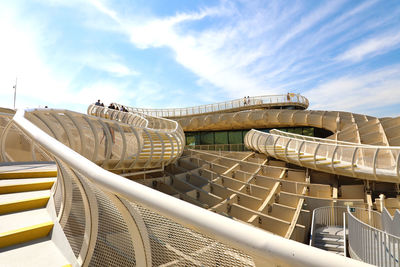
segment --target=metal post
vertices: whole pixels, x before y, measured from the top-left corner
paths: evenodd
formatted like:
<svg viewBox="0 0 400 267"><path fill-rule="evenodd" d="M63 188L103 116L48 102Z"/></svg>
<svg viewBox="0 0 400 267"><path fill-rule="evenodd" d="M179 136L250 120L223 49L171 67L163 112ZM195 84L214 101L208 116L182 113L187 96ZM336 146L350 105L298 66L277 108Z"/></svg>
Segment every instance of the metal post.
<svg viewBox="0 0 400 267"><path fill-rule="evenodd" d="M13 86L14 92L14 111L15 109L16 100L16 96L17 82L17 76L16 78L15 85Z"/></svg>

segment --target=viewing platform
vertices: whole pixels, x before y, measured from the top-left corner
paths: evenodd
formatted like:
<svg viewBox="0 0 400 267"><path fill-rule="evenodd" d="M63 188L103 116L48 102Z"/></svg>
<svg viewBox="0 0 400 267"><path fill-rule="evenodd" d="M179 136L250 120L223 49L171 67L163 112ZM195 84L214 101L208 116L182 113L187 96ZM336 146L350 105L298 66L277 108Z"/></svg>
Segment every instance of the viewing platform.
<svg viewBox="0 0 400 267"><path fill-rule="evenodd" d="M237 111L253 109L298 109L303 110L308 108L309 104L309 100L300 94L288 93L289 94L256 96L211 104L197 106L184 108L153 109L130 107L124 106L129 112L136 112L158 117L171 118L183 117L197 115L202 115L212 113L232 112ZM115 103L112 103L120 109L123 105Z"/></svg>

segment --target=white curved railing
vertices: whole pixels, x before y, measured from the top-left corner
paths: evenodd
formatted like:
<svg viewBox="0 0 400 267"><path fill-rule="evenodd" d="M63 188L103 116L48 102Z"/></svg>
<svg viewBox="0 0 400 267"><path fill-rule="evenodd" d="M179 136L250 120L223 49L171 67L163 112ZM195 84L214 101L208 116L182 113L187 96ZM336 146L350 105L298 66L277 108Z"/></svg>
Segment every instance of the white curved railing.
<svg viewBox="0 0 400 267"><path fill-rule="evenodd" d="M349 238L349 252L351 257L352 257L377 266L400 266L400 238L387 233L372 226L359 218L348 208L347 214ZM379 223L376 218L373 223L374 224Z"/></svg>
<svg viewBox="0 0 400 267"><path fill-rule="evenodd" d="M309 105L308 99L299 94L294 94L289 94L279 95L255 96L244 99L237 99L229 101L212 104L183 108L157 109L151 109L130 107L124 106L129 112L136 112L158 117L179 117L196 115L217 112L232 110L239 110L250 109L260 107L287 106L297 106L306 109ZM112 103L120 109L123 105L115 103Z"/></svg>
<svg viewBox="0 0 400 267"><path fill-rule="evenodd" d="M100 265L149 266L156 265L243 266L265 266L274 265L289 266L293 265L302 266L365 266L362 262L352 260L268 233L262 230L230 219L180 200L124 178L105 170L53 138L35 125L25 116L29 114L20 109L12 120L21 130L56 161L60 174L55 199L61 199L62 204L56 204L57 213L65 233L72 244L75 254L82 265Z"/></svg>
<svg viewBox="0 0 400 267"><path fill-rule="evenodd" d="M125 120L113 121L86 115L66 110L40 109L33 109L27 111L25 116L48 134L87 158L106 169L121 172L137 169L145 169L161 167L175 161L183 153L184 143L184 135L180 126L175 122L163 119L146 118L137 114L130 114ZM21 141L16 139L10 132L13 128L14 121L10 121L3 132L0 139L1 145L1 155L3 161L15 161L22 160L32 154L33 160L37 160L34 144L20 145ZM15 146L15 149L6 149L7 146Z"/></svg>
<svg viewBox="0 0 400 267"><path fill-rule="evenodd" d="M269 133L258 131L253 129L246 134L245 139L245 145L249 148L273 157L301 166L321 171L353 177L375 180L400 183L400 147L364 145L345 142L337 142L333 140L318 138L306 137L274 130Z"/></svg>

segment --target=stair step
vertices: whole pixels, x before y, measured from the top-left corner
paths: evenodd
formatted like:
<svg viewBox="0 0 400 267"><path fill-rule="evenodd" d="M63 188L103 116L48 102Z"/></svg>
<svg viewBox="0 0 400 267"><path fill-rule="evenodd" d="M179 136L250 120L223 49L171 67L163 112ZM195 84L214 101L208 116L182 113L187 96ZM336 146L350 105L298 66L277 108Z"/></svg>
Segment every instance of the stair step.
<svg viewBox="0 0 400 267"><path fill-rule="evenodd" d="M43 237L47 236L53 228L54 224L51 220L46 222L32 225L0 233L0 248L3 248L9 246L23 243Z"/></svg>
<svg viewBox="0 0 400 267"><path fill-rule="evenodd" d="M301 155L300 158L312 158L315 156L311 155Z"/></svg>
<svg viewBox="0 0 400 267"><path fill-rule="evenodd" d="M51 188L56 180L56 178L22 178L20 179L10 179L0 180L0 194L5 194L9 193L22 192L40 190L52 189Z"/></svg>
<svg viewBox="0 0 400 267"><path fill-rule="evenodd" d="M0 215L15 212L23 211L41 208L46 206L50 197L51 196L46 196L44 197L34 198L30 199L26 199L18 201L8 202L4 203L0 203Z"/></svg>
<svg viewBox="0 0 400 267"><path fill-rule="evenodd" d="M26 267L47 266L56 266L61 267L72 266L70 263L60 251L60 250L53 241L48 238L40 238L40 239L28 242L25 246L15 246L10 249L2 249L0 255L0 261L4 266L11 267L18 267L22 266Z"/></svg>
<svg viewBox="0 0 400 267"><path fill-rule="evenodd" d="M32 210L15 213L0 215L0 233L8 232L23 228L48 222L52 220L46 208Z"/></svg>
<svg viewBox="0 0 400 267"><path fill-rule="evenodd" d="M302 160L302 162L313 162L314 160L314 158L310 159L312 158L308 159ZM320 157L322 158L316 158L315 161L319 161L326 160L326 158L324 157Z"/></svg>
<svg viewBox="0 0 400 267"><path fill-rule="evenodd" d="M328 160L330 161L322 162L317 162L318 166L323 165L331 165L332 164L332 161ZM335 161L333 161L333 164L337 164L341 162L337 160Z"/></svg>
<svg viewBox="0 0 400 267"><path fill-rule="evenodd" d="M351 168L352 166L351 164L346 164L344 165L334 166L335 169L340 169ZM355 163L353 166L356 167L357 167L357 166Z"/></svg>
<svg viewBox="0 0 400 267"><path fill-rule="evenodd" d="M51 193L51 191L49 190L41 190L39 191L31 191L14 193L6 194L1 194L0 197L0 204L4 203L8 203L13 202L25 200L39 198L45 197L49 197Z"/></svg>
<svg viewBox="0 0 400 267"><path fill-rule="evenodd" d="M341 245L345 244L344 243L344 239L339 237L337 238L330 238L320 236L316 235L314 241L317 245L317 243L324 244Z"/></svg>
<svg viewBox="0 0 400 267"><path fill-rule="evenodd" d="M5 172L1 172L0 175L0 179L8 179L27 178L38 178L53 177L57 177L57 170L45 170L41 171L25 171Z"/></svg>
<svg viewBox="0 0 400 267"><path fill-rule="evenodd" d="M329 251L333 251L342 252L344 251L344 246L342 245L336 245L324 243L315 243L314 246L321 249Z"/></svg>

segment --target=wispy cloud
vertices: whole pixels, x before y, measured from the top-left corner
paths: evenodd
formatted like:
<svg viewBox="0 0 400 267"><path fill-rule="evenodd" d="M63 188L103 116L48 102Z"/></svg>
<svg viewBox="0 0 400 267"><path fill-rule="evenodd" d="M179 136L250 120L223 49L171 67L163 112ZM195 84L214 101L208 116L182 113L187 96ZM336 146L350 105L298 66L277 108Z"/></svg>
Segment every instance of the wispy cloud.
<svg viewBox="0 0 400 267"><path fill-rule="evenodd" d="M398 29L394 32L392 31L381 36L371 38L351 48L338 56L336 59L340 61L350 61L357 62L362 60L366 57L370 57L385 53L390 50L394 50L400 46L400 32Z"/></svg>
<svg viewBox="0 0 400 267"><path fill-rule="evenodd" d="M86 55L78 57L77 61L82 63L94 69L95 69L107 72L114 76L120 77L127 76L135 76L140 75L140 73L130 68L121 62L120 63L121 59L117 55L113 55L88 53Z"/></svg>
<svg viewBox="0 0 400 267"><path fill-rule="evenodd" d="M376 70L360 75L346 75L326 82L321 84L315 88L304 92L304 95L309 98L311 105L310 109L333 110L337 110L357 112L367 114L372 111L376 112L377 109L386 107L395 104L400 105L400 65L397 65ZM391 111L396 114L400 115L400 109ZM378 116L384 116L384 114L375 114Z"/></svg>

